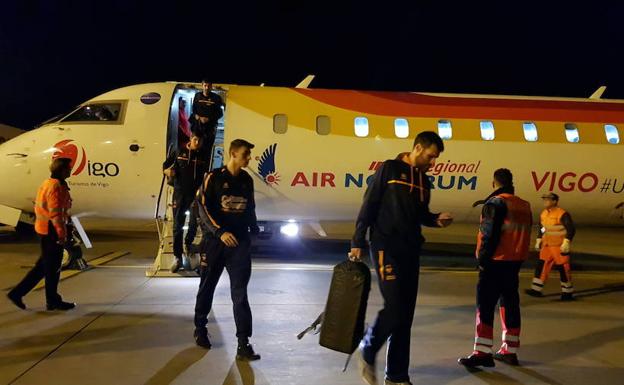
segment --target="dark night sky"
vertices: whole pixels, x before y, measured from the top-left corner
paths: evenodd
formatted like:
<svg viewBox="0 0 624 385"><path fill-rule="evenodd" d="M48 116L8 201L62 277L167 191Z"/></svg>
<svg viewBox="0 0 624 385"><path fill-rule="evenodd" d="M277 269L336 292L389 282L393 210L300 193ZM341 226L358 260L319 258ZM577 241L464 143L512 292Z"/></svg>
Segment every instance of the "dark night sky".
<svg viewBox="0 0 624 385"><path fill-rule="evenodd" d="M501 1L488 5L476 2L412 1L412 6L392 1L382 1L366 7L361 1L334 0L335 4L324 6L316 1L260 1L249 4L237 1L131 1L9 0L0 7L0 122L26 129L87 99L114 88L137 83L169 80L198 81L205 75L217 82L293 86L310 72L317 75L312 87L334 88L587 97L600 85L607 85L606 98L624 98L624 78L621 74L624 42L624 6L613 2L583 2L586 6L558 5L533 5L520 1Z"/></svg>

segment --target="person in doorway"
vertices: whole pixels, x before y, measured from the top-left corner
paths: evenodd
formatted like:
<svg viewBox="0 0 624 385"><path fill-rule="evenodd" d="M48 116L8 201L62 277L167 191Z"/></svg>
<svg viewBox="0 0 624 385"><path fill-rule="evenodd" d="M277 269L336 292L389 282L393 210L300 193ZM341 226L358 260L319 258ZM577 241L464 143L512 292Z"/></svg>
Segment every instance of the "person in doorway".
<svg viewBox="0 0 624 385"><path fill-rule="evenodd" d="M528 256L532 219L532 215L529 203L514 195L513 176L509 169L502 168L495 171L493 185L495 191L487 198L482 210L476 250L479 269L479 278L477 286L477 302L476 329L473 352L470 356L459 358L458 363L471 368L479 366L494 367L494 359L518 366L517 350L520 344L520 335L521 319L518 289L519 283L519 269ZM492 355L494 312L499 301L502 326L502 345L496 354Z"/></svg>
<svg viewBox="0 0 624 385"><path fill-rule="evenodd" d="M167 176L173 178L174 189L173 196L173 214L174 218L173 239L173 250L175 258L170 268L171 273L175 273L183 266L183 253L189 258L197 229L197 221L192 205L197 191L203 180L204 175L208 170L208 164L200 156L202 144L201 138L195 134L191 134L189 142L182 148L171 153L163 164L163 173ZM188 211L190 215L188 229L185 238L183 229ZM183 248L183 237L184 239L184 251Z"/></svg>
<svg viewBox="0 0 624 385"><path fill-rule="evenodd" d="M218 94L212 91L213 87L213 83L205 79L202 82L202 91L197 93L193 98L192 111L196 120L198 120L201 115L207 118L207 123L216 128L218 121L223 115L223 100Z"/></svg>
<svg viewBox="0 0 624 385"><path fill-rule="evenodd" d="M559 196L554 193L549 193L542 196L544 208L540 216L540 222L535 247L539 252L539 259L537 263L531 289L527 289L526 293L532 296L541 297L543 288L553 264L560 273L561 295L561 301L569 301L574 299L570 263L570 246L576 232L575 226L569 213L558 206Z"/></svg>
<svg viewBox="0 0 624 385"><path fill-rule="evenodd" d="M191 121L191 131L198 134L203 140L204 146L202 152L203 159L210 162L214 143L216 137L218 122L223 115L223 100L218 94L212 91L213 87L212 82L204 79L202 82L202 91L194 95L192 108L193 118Z"/></svg>
<svg viewBox="0 0 624 385"><path fill-rule="evenodd" d="M36 217L35 222L35 231L40 236L41 255L35 265L15 287L7 293L7 297L18 307L22 309L26 308L22 298L34 288L41 279L45 278L45 286L46 306L47 310L61 310L65 311L74 308L77 304L70 302L64 302L58 292L58 287L63 254L63 247L70 236L68 232L69 209L71 208L71 198L66 180L70 176L72 168L71 159L65 158L54 158L51 163L50 168L51 176L42 183L38 190L34 209Z"/></svg>
<svg viewBox="0 0 624 385"><path fill-rule="evenodd" d="M178 99L178 147L184 148L190 139L191 133L189 120L187 110L187 104L185 99L181 95Z"/></svg>
<svg viewBox="0 0 624 385"><path fill-rule="evenodd" d="M226 166L208 173L197 195L201 227L203 234L200 264L201 278L196 300L194 324L195 323L194 337L197 345L207 348L211 347L207 332L207 317L212 308L214 292L223 270L227 269L230 279L231 293L238 345L236 358L240 360L260 360L260 355L255 353L249 339L252 335L252 312L248 301L247 288L251 274L251 240L250 233L258 233L258 228L256 219L253 180L243 168L248 165L254 145L242 139L236 139L230 143L228 162Z"/></svg>
<svg viewBox="0 0 624 385"><path fill-rule="evenodd" d="M445 227L451 224L453 216L449 213L432 214L429 209L431 183L426 173L444 149L444 143L436 133L428 131L416 135L411 152L401 153L394 159L385 161L375 173L372 182L367 189L357 220L349 258L357 261L362 259L362 250L366 245L365 234L370 228L370 250L372 261L378 276L381 293L384 299L384 307L379 313L373 325L368 330L360 345L358 356L362 379L370 385L376 384L375 359L383 344L387 342L386 371L386 384L409 384L410 338L418 288L420 252L424 239L421 233L421 225L432 227Z"/></svg>

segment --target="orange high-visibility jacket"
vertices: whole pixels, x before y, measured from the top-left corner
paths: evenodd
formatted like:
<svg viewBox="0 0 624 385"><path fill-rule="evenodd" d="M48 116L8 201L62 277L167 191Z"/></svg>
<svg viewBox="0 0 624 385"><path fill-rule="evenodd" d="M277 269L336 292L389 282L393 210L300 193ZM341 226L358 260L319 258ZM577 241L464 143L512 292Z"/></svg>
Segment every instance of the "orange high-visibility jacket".
<svg viewBox="0 0 624 385"><path fill-rule="evenodd" d="M530 234L532 223L532 216L530 206L528 202L512 194L504 193L495 196L504 200L507 210L502 226L500 240L492 258L493 260L504 261L523 261L528 258L528 254L530 239ZM481 249L482 235L480 231L477 243L477 250Z"/></svg>
<svg viewBox="0 0 624 385"><path fill-rule="evenodd" d="M540 216L540 221L542 228L542 246L555 246L560 247L567 235L566 229L562 223L561 219L566 212L565 210L559 207L555 207L549 210L543 210Z"/></svg>
<svg viewBox="0 0 624 385"><path fill-rule="evenodd" d="M38 190L34 210L36 215L35 224L35 231L41 235L47 235L50 221L55 229L59 239L66 239L67 234L66 225L68 218L68 212L71 207L71 199L67 185L59 180L54 178L47 178L41 185Z"/></svg>

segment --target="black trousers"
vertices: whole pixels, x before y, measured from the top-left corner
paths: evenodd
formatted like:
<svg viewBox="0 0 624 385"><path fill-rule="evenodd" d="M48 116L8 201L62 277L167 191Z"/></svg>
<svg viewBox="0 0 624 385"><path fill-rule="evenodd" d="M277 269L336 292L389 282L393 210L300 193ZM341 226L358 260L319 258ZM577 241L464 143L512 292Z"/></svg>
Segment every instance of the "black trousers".
<svg viewBox="0 0 624 385"><path fill-rule="evenodd" d="M479 278L477 286L477 308L475 342L474 352L491 353L493 345L493 330L495 307L499 304L503 332L501 353L516 353L520 343L519 339L521 324L521 319L518 289L519 285L519 272L522 262L504 261L491 261L479 273Z"/></svg>
<svg viewBox="0 0 624 385"><path fill-rule="evenodd" d="M35 265L17 285L11 290L11 294L19 297L23 297L28 293L45 277L45 286L46 302L49 304L55 304L61 302L63 298L57 293L63 254L63 247L57 243L58 239L56 232L52 224L49 222L49 234L40 236L41 255Z"/></svg>
<svg viewBox="0 0 624 385"><path fill-rule="evenodd" d="M420 248L393 243L382 250L371 244L371 258L376 270L380 288L384 301L384 308L380 310L374 323L368 330L363 340L363 347L364 359L370 363L374 362L376 355L386 341L388 341L386 367L386 379L395 382L409 382L409 369L411 334L411 329L417 297L420 263L419 258Z"/></svg>
<svg viewBox="0 0 624 385"><path fill-rule="evenodd" d="M252 316L247 293L247 287L251 274L251 242L249 237L238 237L239 245L232 248L226 246L220 239L210 238L205 234L203 235L200 268L201 277L196 300L194 324L197 329L206 327L208 314L211 311L215 289L225 267L230 278L230 286L234 317L236 325L236 335L239 341L246 341L252 334Z"/></svg>
<svg viewBox="0 0 624 385"><path fill-rule="evenodd" d="M183 241L184 231L183 227L186 219L186 211L190 211L189 220L189 225L184 242L188 245L192 244L197 232L197 218L196 213L193 212L192 205L195 196L192 194L184 194L180 191L176 189L174 192L173 200L175 205L173 209L174 222L173 231L173 252L175 257L180 260L183 253Z"/></svg>

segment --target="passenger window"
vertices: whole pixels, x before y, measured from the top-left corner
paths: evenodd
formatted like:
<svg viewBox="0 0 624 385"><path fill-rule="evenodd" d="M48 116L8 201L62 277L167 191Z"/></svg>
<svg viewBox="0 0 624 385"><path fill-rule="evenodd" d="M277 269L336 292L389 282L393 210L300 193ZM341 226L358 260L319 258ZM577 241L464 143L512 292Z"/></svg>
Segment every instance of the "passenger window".
<svg viewBox="0 0 624 385"><path fill-rule="evenodd" d="M395 135L399 138L405 138L409 137L409 125L407 120L403 118L397 118L394 123L395 133Z"/></svg>
<svg viewBox="0 0 624 385"><path fill-rule="evenodd" d="M355 135L359 137L367 137L369 133L368 119L365 117L356 117L354 121L354 123Z"/></svg>
<svg viewBox="0 0 624 385"><path fill-rule="evenodd" d="M481 121L480 124L481 132L481 136L483 140L487 140L489 141L494 140L495 136L495 134L493 122L489 121Z"/></svg>
<svg viewBox="0 0 624 385"><path fill-rule="evenodd" d="M283 114L275 114L273 118L273 131L278 134L284 134L287 132L288 126L288 120L287 115Z"/></svg>
<svg viewBox="0 0 624 385"><path fill-rule="evenodd" d="M528 141L533 142L538 140L538 137L537 128L535 124L531 122L526 122L524 123L523 124L523 128L525 140Z"/></svg>
<svg viewBox="0 0 624 385"><path fill-rule="evenodd" d="M612 144L618 144L619 142L619 133L617 127L617 126L609 124L608 124L604 126L605 130L606 137L608 142Z"/></svg>
<svg viewBox="0 0 624 385"><path fill-rule="evenodd" d="M566 138L568 142L575 143L579 142L580 139L578 129L576 125L577 124L570 123L566 123L565 126L565 132Z"/></svg>
<svg viewBox="0 0 624 385"><path fill-rule="evenodd" d="M123 102L101 102L99 103L92 103L81 107L62 120L62 122L100 122L104 123L109 122L121 123L122 117L122 110Z"/></svg>
<svg viewBox="0 0 624 385"><path fill-rule="evenodd" d="M438 123L438 133L441 138L447 140L452 138L452 125L450 121L448 120L439 120Z"/></svg>
<svg viewBox="0 0 624 385"><path fill-rule="evenodd" d="M330 116L321 115L316 117L316 130L319 135L329 135L331 131L331 125Z"/></svg>

